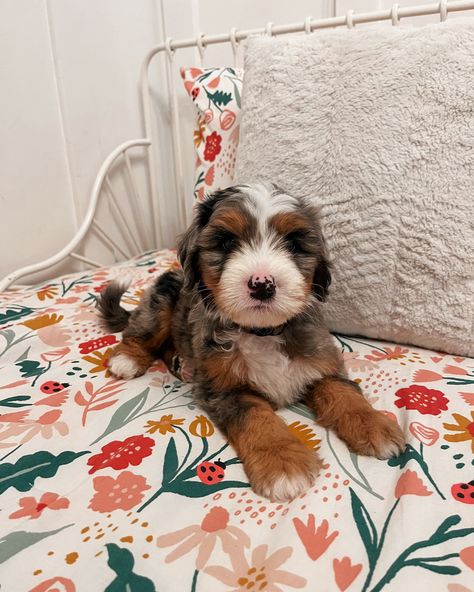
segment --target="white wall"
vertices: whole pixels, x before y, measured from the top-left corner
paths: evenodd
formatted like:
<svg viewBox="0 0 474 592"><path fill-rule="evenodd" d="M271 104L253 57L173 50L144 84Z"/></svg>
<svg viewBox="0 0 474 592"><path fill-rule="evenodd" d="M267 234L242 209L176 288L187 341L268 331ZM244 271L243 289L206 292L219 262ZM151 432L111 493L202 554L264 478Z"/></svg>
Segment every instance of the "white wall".
<svg viewBox="0 0 474 592"><path fill-rule="evenodd" d="M258 27L270 21L276 24L301 21L309 14L315 18L345 13L351 7L360 12L391 7L391 0L236 0L69 0L0 0L0 277L17 267L51 255L65 244L80 223L95 175L104 157L120 142L142 135L138 88L139 67L145 51L165 38L195 37L200 31L211 34L236 28ZM165 71L159 60L155 67L153 80L160 119L165 131L162 137L162 151L166 168L170 166L169 138L166 134L169 118L163 93ZM206 52L206 64L223 65L231 59L230 48L210 47ZM190 65L198 60L197 50L180 51L178 61ZM172 244L177 230L176 222L165 223L165 243ZM92 258L98 251L105 254L97 239L91 239L86 251ZM167 203L173 204L174 189L168 182L165 169L164 181ZM188 99L181 94L180 105L186 103L188 123L194 118ZM398 0L400 5L424 3L420 0ZM434 16L417 22L438 20ZM61 270L74 268L69 262Z"/></svg>

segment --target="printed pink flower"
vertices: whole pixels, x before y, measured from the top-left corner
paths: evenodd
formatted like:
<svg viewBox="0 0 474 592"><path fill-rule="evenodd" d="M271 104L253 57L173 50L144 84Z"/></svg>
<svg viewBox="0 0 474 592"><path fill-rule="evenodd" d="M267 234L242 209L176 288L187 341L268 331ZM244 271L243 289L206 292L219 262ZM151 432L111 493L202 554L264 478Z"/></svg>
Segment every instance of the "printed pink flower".
<svg viewBox="0 0 474 592"><path fill-rule="evenodd" d="M72 304L77 302L81 299L80 298L70 296L72 297L63 298L59 298L56 300L56 304Z"/></svg>
<svg viewBox="0 0 474 592"><path fill-rule="evenodd" d="M474 570L474 546L470 546L465 548L459 552L459 556L463 563L467 566L472 570Z"/></svg>
<svg viewBox="0 0 474 592"><path fill-rule="evenodd" d="M404 495L428 496L433 494L428 490L416 472L408 469L399 477L395 490L395 497L398 499Z"/></svg>
<svg viewBox="0 0 474 592"><path fill-rule="evenodd" d="M0 415L0 423L13 423L22 422L29 414L29 410L18 411L9 413L5 413Z"/></svg>
<svg viewBox="0 0 474 592"><path fill-rule="evenodd" d="M69 432L67 424L62 421L58 421L62 413L62 410L51 410L39 416L36 420L30 419L25 419L15 423L11 423L7 429L0 433L1 440L14 436L22 436L18 443L23 444L29 441L37 435L47 439L51 439L55 431L62 436L66 436Z"/></svg>
<svg viewBox="0 0 474 592"><path fill-rule="evenodd" d="M354 581L362 569L362 564L356 564L352 565L351 559L346 556L340 560L336 558L333 561L333 567L336 584L341 592L344 592Z"/></svg>
<svg viewBox="0 0 474 592"><path fill-rule="evenodd" d="M39 517L45 509L58 510L68 508L70 504L69 500L64 497L60 497L58 494L50 492L45 492L38 501L33 497L31 496L20 498L19 503L20 509L10 514L9 519L15 519L29 517L29 519L35 519Z"/></svg>
<svg viewBox="0 0 474 592"><path fill-rule="evenodd" d="M355 372L362 372L368 369L377 367L377 364L373 362L363 358L359 358L357 352L343 352L344 363L346 368Z"/></svg>
<svg viewBox="0 0 474 592"><path fill-rule="evenodd" d="M146 437L140 434L128 438L123 441L113 441L102 447L101 453L91 456L86 463L92 467L89 471L89 475L108 466L116 470L120 470L126 468L131 465L136 466L140 464L144 458L151 455L155 442L152 438Z"/></svg>
<svg viewBox="0 0 474 592"><path fill-rule="evenodd" d="M440 374L429 370L420 369L414 372L413 379L416 382L426 382L439 381L444 377Z"/></svg>
<svg viewBox="0 0 474 592"><path fill-rule="evenodd" d="M204 116L204 122L205 124L209 124L213 119L214 115L213 111L210 109L206 109L203 114Z"/></svg>
<svg viewBox="0 0 474 592"><path fill-rule="evenodd" d="M46 352L40 355L41 359L46 362L53 362L58 361L68 354L71 351L69 347L65 347Z"/></svg>
<svg viewBox="0 0 474 592"><path fill-rule="evenodd" d="M444 373L451 375L455 375L464 376L468 374L467 370L461 367L450 365L446 365L443 370Z"/></svg>
<svg viewBox="0 0 474 592"><path fill-rule="evenodd" d="M412 434L418 441L427 446L431 446L437 441L439 437L439 433L436 429L426 426L419 422L410 422L409 429Z"/></svg>
<svg viewBox="0 0 474 592"><path fill-rule="evenodd" d="M118 509L125 510L129 510L136 506L142 501L145 491L151 488L147 483L144 477L133 473L129 471L124 471L115 478L107 476L98 476L93 479L93 486L96 492L90 502L88 507L95 511L104 513L111 512Z"/></svg>
<svg viewBox="0 0 474 592"><path fill-rule="evenodd" d="M90 285L77 285L72 288L72 290L76 293L82 293L87 292L91 289Z"/></svg>
<svg viewBox="0 0 474 592"><path fill-rule="evenodd" d="M207 84L207 87L212 89L217 88L220 82L220 76L217 76Z"/></svg>
<svg viewBox="0 0 474 592"><path fill-rule="evenodd" d="M57 576L44 581L28 591L31 592L76 592L76 588L74 583L71 579L62 577L61 576Z"/></svg>
<svg viewBox="0 0 474 592"><path fill-rule="evenodd" d="M215 169L213 164L207 171L204 178L204 181L206 185L211 186L214 181L215 173Z"/></svg>
<svg viewBox="0 0 474 592"><path fill-rule="evenodd" d="M231 592L257 591L282 592L280 585L296 588L303 588L307 583L305 579L293 573L280 569L281 565L292 555L292 548L288 546L277 550L272 555L268 555L268 545L261 545L253 549L250 562L245 556L243 546L233 546L227 551L231 560L232 570L221 566L210 566L203 571L217 579L226 586L231 587Z"/></svg>
<svg viewBox="0 0 474 592"><path fill-rule="evenodd" d="M69 397L69 390L63 390L63 391L47 396L35 402L34 405L37 406L44 405L54 407L60 407L66 402Z"/></svg>
<svg viewBox="0 0 474 592"><path fill-rule="evenodd" d="M221 147L222 137L218 133L214 131L214 132L207 136L206 141L204 152L204 159L207 161L213 162L218 154L221 152Z"/></svg>
<svg viewBox="0 0 474 592"><path fill-rule="evenodd" d="M393 360L405 358L409 350L398 345L394 348L386 347L384 352L377 350L372 350L371 355L367 354L364 358L375 361L388 360Z"/></svg>
<svg viewBox="0 0 474 592"><path fill-rule="evenodd" d="M171 533L157 537L157 547L165 547L179 545L165 557L165 562L170 563L181 557L197 547L198 551L195 564L197 570L201 570L205 567L219 538L224 552L229 553L231 549L250 545L250 540L247 534L238 528L228 524L230 514L223 508L218 506L211 509L204 517L200 525L192 525Z"/></svg>
<svg viewBox="0 0 474 592"><path fill-rule="evenodd" d="M293 521L296 531L309 557L314 561L318 559L328 548L337 536L338 536L339 532L334 530L328 537L329 525L327 520L322 520L321 525L316 528L315 523L315 516L309 513L307 525L298 518L294 518Z"/></svg>
<svg viewBox="0 0 474 592"><path fill-rule="evenodd" d="M432 389L414 384L406 388L399 389L395 394L399 398L394 404L399 408L405 408L408 410L417 410L422 414L439 415L442 410L447 410L448 400L441 391Z"/></svg>
<svg viewBox="0 0 474 592"><path fill-rule="evenodd" d="M226 109L221 112L220 117L220 125L222 130L226 131L230 129L233 125L235 122L236 118L236 114L232 111Z"/></svg>
<svg viewBox="0 0 474 592"><path fill-rule="evenodd" d="M70 330L64 328L56 324L48 326L38 329L37 334L43 343L52 347L63 347L71 344L71 334Z"/></svg>

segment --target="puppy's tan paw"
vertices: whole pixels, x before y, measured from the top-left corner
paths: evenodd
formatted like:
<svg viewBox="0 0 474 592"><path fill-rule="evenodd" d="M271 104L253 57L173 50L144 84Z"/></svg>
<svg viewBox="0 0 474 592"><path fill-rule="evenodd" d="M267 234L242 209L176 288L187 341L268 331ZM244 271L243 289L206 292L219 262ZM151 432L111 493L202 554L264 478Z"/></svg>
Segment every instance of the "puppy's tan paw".
<svg viewBox="0 0 474 592"><path fill-rule="evenodd" d="M300 442L289 441L257 450L252 454L252 458L248 458L244 464L252 489L257 493L273 501L289 501L304 493L313 485L322 465L322 461L317 454L309 450Z"/></svg>
<svg viewBox="0 0 474 592"><path fill-rule="evenodd" d="M344 440L352 451L358 454L376 457L380 459L388 459L399 455L405 450L406 440L404 435L397 423L381 412L373 409L366 413L356 415L352 418L348 418L345 429L338 431L339 437Z"/></svg>
<svg viewBox="0 0 474 592"><path fill-rule="evenodd" d="M117 378L129 380L144 374L147 370L138 364L136 360L124 353L118 353L109 358L108 367L109 371Z"/></svg>

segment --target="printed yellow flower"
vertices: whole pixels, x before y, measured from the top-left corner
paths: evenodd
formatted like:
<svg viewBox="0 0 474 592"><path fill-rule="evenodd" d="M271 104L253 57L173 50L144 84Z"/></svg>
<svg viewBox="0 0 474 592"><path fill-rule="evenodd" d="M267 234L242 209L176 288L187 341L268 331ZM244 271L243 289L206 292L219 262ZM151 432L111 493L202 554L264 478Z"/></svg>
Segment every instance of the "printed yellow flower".
<svg viewBox="0 0 474 592"><path fill-rule="evenodd" d="M45 314L34 318L24 322L22 324L28 327L33 330L36 330L59 323L63 319L63 315L58 315L55 313L51 314Z"/></svg>
<svg viewBox="0 0 474 592"><path fill-rule="evenodd" d="M193 420L189 426L189 430L192 435L197 436L202 438L206 438L212 436L215 430L213 424L206 416L200 415Z"/></svg>
<svg viewBox="0 0 474 592"><path fill-rule="evenodd" d="M196 147L199 147L204 140L204 133L206 128L204 124L204 119L200 119L198 122L198 126L193 135L194 135L194 143Z"/></svg>
<svg viewBox="0 0 474 592"><path fill-rule="evenodd" d="M89 370L90 373L94 373L105 372L106 377L112 376L108 370L108 362L113 352L113 348L107 348L104 352L96 351L92 354L81 357L86 361L92 364L96 364Z"/></svg>
<svg viewBox="0 0 474 592"><path fill-rule="evenodd" d="M297 438L307 447L310 449L317 451L322 440L316 438L316 434L314 432L307 424L303 424L299 421L295 421L287 426L290 432Z"/></svg>
<svg viewBox="0 0 474 592"><path fill-rule="evenodd" d="M40 301L44 301L47 297L47 299L51 299L58 294L59 291L57 287L53 286L46 286L41 290L37 292L37 297L38 297Z"/></svg>
<svg viewBox="0 0 474 592"><path fill-rule="evenodd" d="M146 433L153 434L158 431L162 436L169 432L172 433L176 433L174 427L182 425L184 423L184 419L180 418L175 418L171 415L163 415L159 421L155 421L149 420L144 427L148 427Z"/></svg>
<svg viewBox="0 0 474 592"><path fill-rule="evenodd" d="M443 423L443 427L451 431L460 433L454 434L445 434L444 439L450 442L454 442L471 441L471 449L474 454L474 411L471 411L471 419L463 416L457 413L452 413L454 420L458 423L454 424Z"/></svg>

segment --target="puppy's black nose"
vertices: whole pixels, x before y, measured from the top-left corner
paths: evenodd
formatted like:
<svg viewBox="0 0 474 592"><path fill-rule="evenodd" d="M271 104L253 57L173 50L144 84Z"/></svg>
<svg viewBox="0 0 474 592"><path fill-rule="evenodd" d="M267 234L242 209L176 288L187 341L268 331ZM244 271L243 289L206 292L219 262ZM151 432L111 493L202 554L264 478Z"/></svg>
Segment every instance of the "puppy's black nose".
<svg viewBox="0 0 474 592"><path fill-rule="evenodd" d="M255 274L249 279L248 284L251 298L253 298L261 301L271 299L274 295L276 291L276 286L275 282L274 277L270 275L259 274Z"/></svg>

